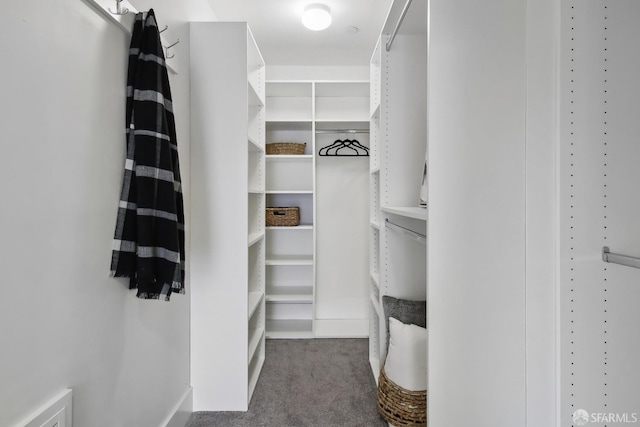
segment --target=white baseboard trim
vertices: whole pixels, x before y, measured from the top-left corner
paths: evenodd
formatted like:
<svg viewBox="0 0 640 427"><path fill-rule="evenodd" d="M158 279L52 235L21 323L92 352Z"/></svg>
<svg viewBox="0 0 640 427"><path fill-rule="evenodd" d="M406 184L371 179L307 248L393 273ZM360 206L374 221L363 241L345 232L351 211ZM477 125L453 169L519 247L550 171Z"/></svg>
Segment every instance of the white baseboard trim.
<svg viewBox="0 0 640 427"><path fill-rule="evenodd" d="M193 411L193 391L192 387L188 387L182 397L168 417L161 425L161 427L184 427Z"/></svg>
<svg viewBox="0 0 640 427"><path fill-rule="evenodd" d="M369 319L315 319L315 338L367 338L369 335Z"/></svg>

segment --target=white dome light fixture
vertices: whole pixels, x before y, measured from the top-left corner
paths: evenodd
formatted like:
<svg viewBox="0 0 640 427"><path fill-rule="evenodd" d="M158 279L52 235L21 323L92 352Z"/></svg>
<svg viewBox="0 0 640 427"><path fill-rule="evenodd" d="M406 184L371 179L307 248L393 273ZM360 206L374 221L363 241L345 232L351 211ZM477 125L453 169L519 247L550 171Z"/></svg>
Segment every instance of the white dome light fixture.
<svg viewBox="0 0 640 427"><path fill-rule="evenodd" d="M332 20L329 7L323 4L314 3L316 4L311 4L306 7L302 16L302 22L305 27L313 31L320 31L328 28L331 24Z"/></svg>

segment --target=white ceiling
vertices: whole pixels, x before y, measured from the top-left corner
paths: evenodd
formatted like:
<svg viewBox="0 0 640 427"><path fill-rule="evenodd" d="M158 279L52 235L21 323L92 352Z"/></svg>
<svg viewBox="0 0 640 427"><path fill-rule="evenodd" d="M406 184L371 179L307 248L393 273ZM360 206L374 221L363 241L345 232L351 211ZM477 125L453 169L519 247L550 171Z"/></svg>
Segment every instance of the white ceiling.
<svg viewBox="0 0 640 427"><path fill-rule="evenodd" d="M392 0L208 0L218 19L222 21L247 21L266 62L270 65L368 65L372 53ZM307 30L301 23L301 13L309 3L324 3L330 8L333 19L332 25L326 30L318 32ZM350 27L357 27L359 31L355 34L349 31Z"/></svg>

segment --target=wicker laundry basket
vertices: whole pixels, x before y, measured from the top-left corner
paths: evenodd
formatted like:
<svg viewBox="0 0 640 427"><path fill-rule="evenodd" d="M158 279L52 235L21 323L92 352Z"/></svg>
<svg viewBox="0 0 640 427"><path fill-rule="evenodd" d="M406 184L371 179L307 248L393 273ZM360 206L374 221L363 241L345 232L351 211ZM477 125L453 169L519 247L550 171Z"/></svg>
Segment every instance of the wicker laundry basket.
<svg viewBox="0 0 640 427"><path fill-rule="evenodd" d="M300 212L299 207L270 207L266 209L265 217L266 221L266 226L295 226L299 225L300 219Z"/></svg>
<svg viewBox="0 0 640 427"><path fill-rule="evenodd" d="M266 155L299 155L304 153L306 145L306 143L290 142L274 142L266 144Z"/></svg>
<svg viewBox="0 0 640 427"><path fill-rule="evenodd" d="M394 426L426 426L426 390L420 391L410 391L399 386L389 379L385 374L383 368L380 372L378 383L377 403L378 411L384 419Z"/></svg>

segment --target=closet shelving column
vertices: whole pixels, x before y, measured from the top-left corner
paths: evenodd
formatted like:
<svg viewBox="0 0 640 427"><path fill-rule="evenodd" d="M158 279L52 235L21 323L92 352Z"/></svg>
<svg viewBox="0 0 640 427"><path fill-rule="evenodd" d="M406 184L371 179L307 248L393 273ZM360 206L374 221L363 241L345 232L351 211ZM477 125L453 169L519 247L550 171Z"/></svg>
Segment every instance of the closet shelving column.
<svg viewBox="0 0 640 427"><path fill-rule="evenodd" d="M354 140L363 146L369 147L369 107L370 89L368 80L323 80L314 82L314 117L317 190L317 260L315 328L317 337L368 337L368 313L367 224L367 171L368 157L339 157L355 153L350 148L330 149L337 141ZM345 180L338 183L335 177L341 177ZM319 156L320 151L328 156ZM364 150L360 149L358 153L363 154Z"/></svg>
<svg viewBox="0 0 640 427"><path fill-rule="evenodd" d="M313 126L313 86L311 82L269 81L267 85L266 100L268 106L266 129L267 142L306 142L305 152L301 155L266 155L266 202L268 207L300 207L300 226L266 227L266 313L267 321L266 334L268 338L308 338L314 336L315 263L315 168Z"/></svg>
<svg viewBox="0 0 640 427"><path fill-rule="evenodd" d="M426 238L411 239L417 234L398 232L398 228L386 225L387 221L426 237L427 209L418 206L427 148L427 34L427 0L413 0L410 7L390 49L386 48L406 2L397 0L392 4L371 62L371 75L378 80L380 105L372 101L371 128L377 128L376 137L379 159L373 160L371 169L372 209L371 225L372 229L371 261L372 297L371 324L378 336L378 349L370 348L370 357L374 374L378 375L381 363L386 354L386 327L383 319L382 296L387 295L402 299L415 300L426 300Z"/></svg>
<svg viewBox="0 0 640 427"><path fill-rule="evenodd" d="M250 400L258 380L265 357L265 259L265 208L266 204L265 195L266 175L265 152L265 103L266 99L265 64L251 32L247 29L248 37L247 43L248 57L248 97L249 101L248 116L248 244L249 251L248 276L249 303L248 310L249 335L248 340L249 377L248 382L248 402Z"/></svg>
<svg viewBox="0 0 640 427"><path fill-rule="evenodd" d="M209 23L191 23L191 97L192 169L191 272L191 366L194 395L194 410L247 410L265 358L265 235L264 218L265 196L265 67L260 52L246 23ZM224 68L220 66L220 58L225 58Z"/></svg>

